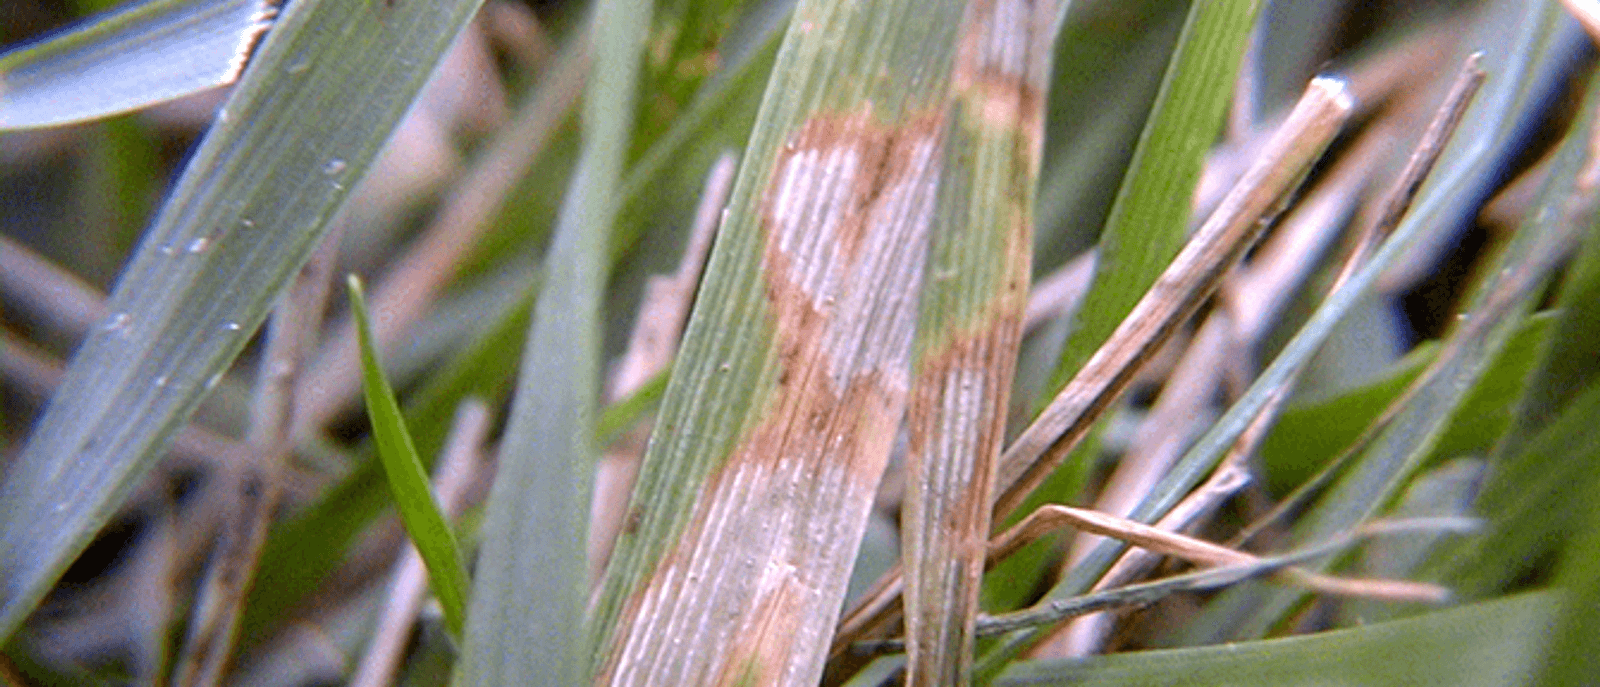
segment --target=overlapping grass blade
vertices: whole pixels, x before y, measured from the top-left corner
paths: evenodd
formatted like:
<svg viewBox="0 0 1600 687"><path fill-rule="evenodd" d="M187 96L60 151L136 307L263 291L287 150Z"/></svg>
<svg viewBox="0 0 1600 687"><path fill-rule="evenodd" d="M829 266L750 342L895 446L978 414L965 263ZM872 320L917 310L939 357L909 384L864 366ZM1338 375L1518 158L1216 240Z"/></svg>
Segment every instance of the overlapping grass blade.
<svg viewBox="0 0 1600 687"><path fill-rule="evenodd" d="M781 25L756 35L757 49L741 61L733 62L697 96L689 107L628 172L619 191L623 206L610 238L612 267L631 253L649 230L674 227L669 218L688 211L664 205L662 195L675 199L670 205L692 208L693 200L682 200L702 182L692 171L710 163L726 145L742 145L760 98L781 32ZM259 638L268 625L282 620L287 609L306 594L340 563L351 541L385 506L385 488L377 465L367 461L305 513L277 531L264 554L262 565L280 584L254 587L244 626L246 638ZM537 283L517 303L493 317L481 334L403 405L424 462L432 461L457 402L469 394L491 399L504 397L513 384L513 370L505 365L522 351ZM609 409L597 426L602 445L611 426ZM522 221L526 218L507 216L500 222ZM485 241L494 246L498 237Z"/></svg>
<svg viewBox="0 0 1600 687"><path fill-rule="evenodd" d="M1183 245L1191 217L1191 200L1203 163L1222 126L1230 94L1260 4L1229 0L1222 2L1192 4L1153 105L1100 236L1094 282L1074 318L1073 328L1041 398L1033 406L1036 413L1061 390L1125 317ZM1003 519L1010 523L1043 503L1074 500L1086 474L1086 450L1071 455L1050 482ZM1043 572L1037 561L1048 547L1037 545L1002 565L996 580L1021 574L1033 577Z"/></svg>
<svg viewBox="0 0 1600 687"><path fill-rule="evenodd" d="M45 40L0 55L0 130L54 126L110 116L235 82L259 39L278 11L272 0L144 0L91 18Z"/></svg>
<svg viewBox="0 0 1600 687"><path fill-rule="evenodd" d="M1261 4L1231 1L1193 4L1149 118L1100 238L1095 280L1079 311L1076 325L1051 380L1050 392L1061 389L1118 325L1183 246L1192 210L1191 201L1204 161L1223 124L1232 88Z"/></svg>
<svg viewBox="0 0 1600 687"><path fill-rule="evenodd" d="M478 5L478 0L385 4L299 0L288 7L264 42L110 296L108 320L81 346L62 384L0 489L0 576L9 581L0 598L0 636L9 636L110 514L246 342L328 226L329 219L365 171L437 61Z"/></svg>

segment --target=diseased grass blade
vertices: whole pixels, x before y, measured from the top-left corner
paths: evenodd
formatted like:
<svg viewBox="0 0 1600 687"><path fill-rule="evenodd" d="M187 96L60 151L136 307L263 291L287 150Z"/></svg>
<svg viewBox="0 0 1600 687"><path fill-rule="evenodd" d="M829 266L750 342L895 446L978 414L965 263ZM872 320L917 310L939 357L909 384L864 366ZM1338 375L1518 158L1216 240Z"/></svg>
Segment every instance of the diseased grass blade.
<svg viewBox="0 0 1600 687"><path fill-rule="evenodd" d="M1398 685L1421 687L1451 687L1466 685L1515 687L1541 660L1544 630L1563 606L1556 594L1540 593L1471 605L1414 618L1306 636L1199 648L1136 652L1084 659L1046 660L1016 663L996 680L996 686L1049 685L1088 687L1140 684L1199 687L1220 684L1269 687L1297 684Z"/></svg>
<svg viewBox="0 0 1600 687"><path fill-rule="evenodd" d="M1042 146L1045 87L1058 11L1053 1L996 0L969 4L958 37L951 96L955 114L949 130L917 326L913 378L906 423L908 484L901 526L908 636L907 685L964 685L970 681L979 588L990 521L989 501L1002 442L1029 281L1033 206Z"/></svg>
<svg viewBox="0 0 1600 687"><path fill-rule="evenodd" d="M1050 407L1003 454L999 468L994 510L997 515L1012 510L1085 435L1109 404L1124 389L1138 367L1215 288L1225 272L1265 228L1263 218L1275 214L1350 115L1352 104L1343 82L1335 79L1317 79L1253 166L1099 352ZM897 582L886 577L878 589L885 591L852 611L836 642L850 642L894 613Z"/></svg>
<svg viewBox="0 0 1600 687"><path fill-rule="evenodd" d="M435 496L407 429L393 392L384 376L373 342L361 285L353 275L348 281L353 316L356 322L363 372L363 391L377 449L393 498L407 531L426 565L432 586L443 608L446 624L452 634L459 638L464 627L465 605L470 584L463 557L447 519Z"/></svg>
<svg viewBox="0 0 1600 687"><path fill-rule="evenodd" d="M54 126L111 116L235 82L264 30L269 29L278 5L270 0L143 0L91 18L41 42L11 50L0 57L0 130Z"/></svg>
<svg viewBox="0 0 1600 687"><path fill-rule="evenodd" d="M1318 77L1313 82L1255 162L1124 321L1044 413L1007 449L1002 462L995 512L1004 513L1024 504L1023 498L1080 442L1107 406L1124 389L1137 368L1214 289L1221 278L1265 228L1265 219L1276 215L1354 109L1350 94L1343 81ZM1010 634L982 659L979 674L990 675L1035 638L1032 630ZM1057 598L1086 590L1091 583L1069 590L1070 578L1055 585L1048 597ZM1114 542L1103 542L1095 551L1118 549ZM1131 519L1145 521L1142 516L1136 510ZM1253 413L1243 424L1254 421Z"/></svg>
<svg viewBox="0 0 1600 687"><path fill-rule="evenodd" d="M629 526L620 537L596 609L597 682L608 684L815 684L871 502L905 404L916 306L942 160L948 81L962 8L959 3L859 3L802 1L785 37L636 486Z"/></svg>
<svg viewBox="0 0 1600 687"><path fill-rule="evenodd" d="M328 220L365 171L437 61L478 5L478 0L386 4L297 0L281 14L108 299L109 317L80 348L61 385L0 489L0 576L9 581L0 598L0 636L9 636L100 526L253 333L328 226Z"/></svg>
<svg viewBox="0 0 1600 687"><path fill-rule="evenodd" d="M588 662L592 653L585 627L585 610L590 588L586 555L590 498L599 451L595 443L595 407L599 399L601 301L608 271L608 243L620 206L618 190L633 129L640 61L653 10L651 0L600 0L590 27L595 55L582 110L582 149L557 220L552 246L546 258L546 282L537 299L507 429L500 446L496 478L487 504L465 653L457 667L456 684L484 686L532 684L575 685L590 683Z"/></svg>

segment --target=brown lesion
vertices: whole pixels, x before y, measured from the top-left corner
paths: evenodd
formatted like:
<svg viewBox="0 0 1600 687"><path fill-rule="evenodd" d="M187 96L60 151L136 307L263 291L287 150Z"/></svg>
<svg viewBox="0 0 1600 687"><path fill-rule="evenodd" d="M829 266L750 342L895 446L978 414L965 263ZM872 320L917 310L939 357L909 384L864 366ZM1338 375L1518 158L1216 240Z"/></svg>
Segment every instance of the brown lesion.
<svg viewBox="0 0 1600 687"><path fill-rule="evenodd" d="M967 6L952 75L954 92L976 106L983 120L997 126L1017 126L1030 141L1042 141L1043 117L1044 63L1048 55L1051 23L1055 12L1055 0L975 0Z"/></svg>

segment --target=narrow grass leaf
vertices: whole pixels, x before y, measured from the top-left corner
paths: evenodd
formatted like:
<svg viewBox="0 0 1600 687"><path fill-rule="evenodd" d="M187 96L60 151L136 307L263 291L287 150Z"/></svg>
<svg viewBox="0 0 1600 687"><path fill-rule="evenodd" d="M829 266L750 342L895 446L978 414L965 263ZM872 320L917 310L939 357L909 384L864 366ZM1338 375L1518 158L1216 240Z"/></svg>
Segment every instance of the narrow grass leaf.
<svg viewBox="0 0 1600 687"><path fill-rule="evenodd" d="M383 3L298 0L283 11L218 116L108 299L110 315L79 349L60 386L0 489L0 633L9 636L158 456L161 448L245 344L326 230L331 217L366 170L440 57L479 5L479 0Z"/></svg>
<svg viewBox="0 0 1600 687"><path fill-rule="evenodd" d="M1033 206L1042 146L1045 90L1058 4L1050 1L995 0L968 4L958 39L951 95L955 112L948 136L920 308L912 386L906 419L908 484L902 524L902 558L906 563L905 597L909 655L907 685L964 685L970 680L979 587L990 525L990 501L1002 442L1029 281Z"/></svg>
<svg viewBox="0 0 1600 687"><path fill-rule="evenodd" d="M600 0L589 28L595 56L582 110L582 149L558 218L552 246L546 258L546 282L537 299L507 429L501 443L496 477L487 505L466 642L455 684L484 686L522 684L580 685L588 682L589 649L584 612L590 589L586 560L589 502L599 450L595 443L595 409L599 396L601 301L608 271L608 240L619 209L618 189L634 124L639 68L652 11L651 0Z"/></svg>
<svg viewBox="0 0 1600 687"><path fill-rule="evenodd" d="M1244 0L1193 3L1177 46L1171 57L1159 93L1100 238L1094 283L1078 313L1076 325L1050 384L1050 394L1062 388L1128 314L1184 244L1191 213L1191 201L1204 161L1222 126L1240 64L1261 3Z"/></svg>
<svg viewBox="0 0 1600 687"><path fill-rule="evenodd" d="M652 377L636 390L604 408L596 424L597 444L604 449L651 412L659 403L666 387L668 373L664 372Z"/></svg>
<svg viewBox="0 0 1600 687"><path fill-rule="evenodd" d="M291 617L291 608L345 560L343 555L353 541L390 504L381 464L370 458L370 444L355 471L303 512L277 526L262 553L259 577L274 580L274 584L252 586L241 623L241 643L248 646L263 638L269 630ZM423 464L431 469L434 458L444 447L447 430L456 407L469 395L497 403L509 393L512 382L503 362L514 358L522 349L538 284L534 283L500 317L450 359L428 383L408 397L402 413Z"/></svg>
<svg viewBox="0 0 1600 687"><path fill-rule="evenodd" d="M268 0L143 0L88 19L46 39L0 54L0 130L54 126L111 116L235 82L263 32L271 25L279 4Z"/></svg>
<svg viewBox="0 0 1600 687"><path fill-rule="evenodd" d="M379 458L384 468L388 484L403 522L427 569L430 582L443 609L447 628L459 639L464 626L465 604L470 584L463 557L447 519L436 500L393 393L385 377L375 348L360 282L353 275L348 282L361 353L363 391Z"/></svg>

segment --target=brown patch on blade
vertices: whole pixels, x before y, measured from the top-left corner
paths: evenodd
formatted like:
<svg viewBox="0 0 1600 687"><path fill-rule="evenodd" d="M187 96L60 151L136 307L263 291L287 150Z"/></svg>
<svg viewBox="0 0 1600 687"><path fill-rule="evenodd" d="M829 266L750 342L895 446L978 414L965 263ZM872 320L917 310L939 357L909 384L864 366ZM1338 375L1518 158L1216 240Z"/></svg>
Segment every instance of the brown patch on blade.
<svg viewBox="0 0 1600 687"><path fill-rule="evenodd" d="M892 129L864 114L810 119L779 153L761 206L763 285L773 328L769 360L765 363L772 384L761 418L703 484L694 511L677 540L627 606L599 682L614 684L815 684L820 674L856 549L904 407L909 387L911 347L941 158L942 116L929 114Z"/></svg>
<svg viewBox="0 0 1600 687"><path fill-rule="evenodd" d="M935 510L902 514L906 522L924 521L916 531L902 531L913 553L907 556L907 598L938 602L931 609L907 606L909 662L907 684L938 684L959 681L959 674L970 668L980 579L986 554L991 500L1003 436L1006 404L1020 340L1022 289L1008 283L995 308L997 319L986 331L958 338L919 362L918 384L907 411L908 437L907 474L925 475L920 499L908 499L906 507L918 512L926 504ZM919 660L919 652L943 650L961 657L934 668ZM956 672L944 674L926 674L939 668ZM931 585L932 589L917 590L917 585ZM954 646L942 646L956 637Z"/></svg>
<svg viewBox="0 0 1600 687"><path fill-rule="evenodd" d="M1050 18L1054 13L1054 3L1049 0L976 0L967 7L952 75L955 92L979 105L977 115L981 120L1000 127L1018 126L1033 141L1042 140L1043 110L1041 103L1043 80Z"/></svg>

